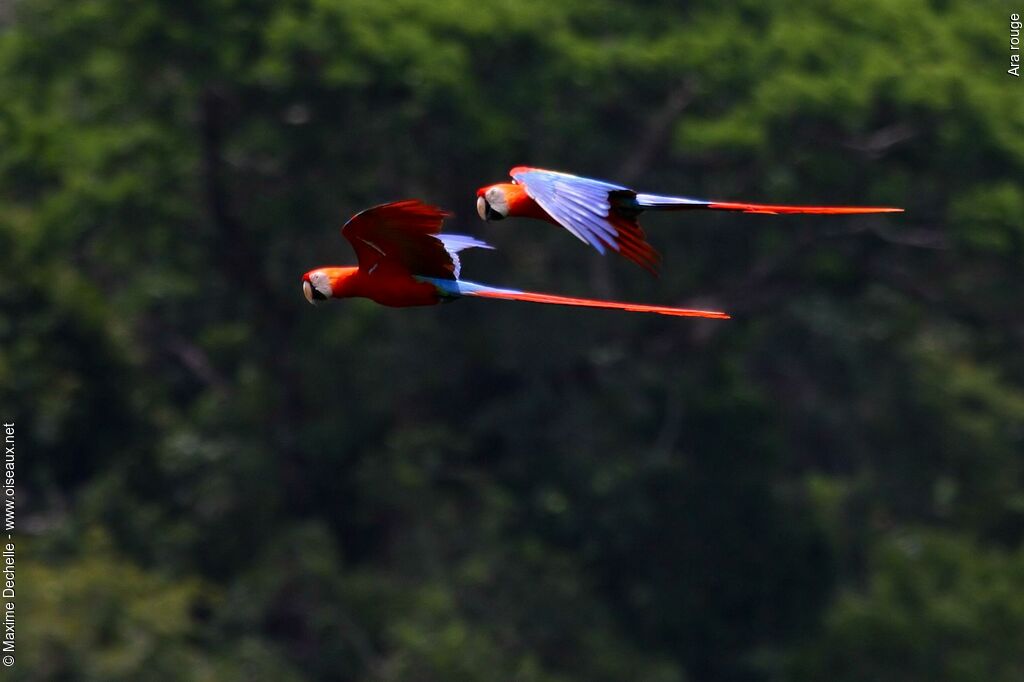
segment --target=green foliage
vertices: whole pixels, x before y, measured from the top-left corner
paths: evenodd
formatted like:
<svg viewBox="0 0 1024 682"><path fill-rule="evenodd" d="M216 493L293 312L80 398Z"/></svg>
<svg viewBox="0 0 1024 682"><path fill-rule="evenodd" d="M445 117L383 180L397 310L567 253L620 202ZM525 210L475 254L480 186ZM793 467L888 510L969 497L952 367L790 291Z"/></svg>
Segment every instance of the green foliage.
<svg viewBox="0 0 1024 682"><path fill-rule="evenodd" d="M0 254L0 405L18 421L21 548L26 579L18 679L526 680L1011 679L1020 672L1021 546L1024 536L1024 361L1020 358L1024 128L1018 83L1004 73L1007 17L998 3L945 0L694 3L313 0L251 1L20 0L0 13ZM312 309L300 298L299 273L351 257L336 231L343 218L370 204L413 195L457 210L449 229L478 234L501 248L465 257L467 276L500 284L641 300L713 304L736 314L727 325L482 302L395 311L356 301ZM534 222L478 223L472 193L521 163L559 168L661 191L725 199L906 205L906 215L824 218L650 214L643 221L666 263L660 281L584 250L568 234Z"/></svg>
<svg viewBox="0 0 1024 682"><path fill-rule="evenodd" d="M828 616L819 640L807 648L806 658L798 662L796 679L870 680L879 682L929 680L1017 680L1024 666L1024 651L1021 647L1021 634L1024 630L1024 556L1020 552L984 551L968 540L925 533L910 533L883 543L873 553L870 580L864 591L842 594Z"/></svg>
<svg viewBox="0 0 1024 682"><path fill-rule="evenodd" d="M209 648L208 626L196 614L212 597L196 578L174 578L141 568L116 556L103 532L83 532L81 556L49 565L33 560L21 565L25 582L32 587L19 591L18 610L31 628L31 637L20 637L15 679L80 680L295 680L300 679L267 644L257 647L243 642L231 650ZM22 547L23 557L29 548Z"/></svg>

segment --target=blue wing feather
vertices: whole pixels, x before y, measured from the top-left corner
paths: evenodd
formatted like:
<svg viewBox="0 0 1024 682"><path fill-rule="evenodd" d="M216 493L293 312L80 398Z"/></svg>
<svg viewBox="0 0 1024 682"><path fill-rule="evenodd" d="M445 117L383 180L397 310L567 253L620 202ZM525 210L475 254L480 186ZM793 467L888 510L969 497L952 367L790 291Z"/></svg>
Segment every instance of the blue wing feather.
<svg viewBox="0 0 1024 682"><path fill-rule="evenodd" d="M619 247L616 238L618 231L608 219L611 206L607 196L609 192L628 188L602 181L551 171L533 168L514 173L512 177L523 186L529 196L560 224L582 241L589 244L603 254L606 247L618 251Z"/></svg>
<svg viewBox="0 0 1024 682"><path fill-rule="evenodd" d="M454 266L454 275L455 279L459 279L461 272L461 264L459 252L468 248L474 248L493 249L494 247L471 236L454 234L438 234L433 236L440 241L449 255Z"/></svg>

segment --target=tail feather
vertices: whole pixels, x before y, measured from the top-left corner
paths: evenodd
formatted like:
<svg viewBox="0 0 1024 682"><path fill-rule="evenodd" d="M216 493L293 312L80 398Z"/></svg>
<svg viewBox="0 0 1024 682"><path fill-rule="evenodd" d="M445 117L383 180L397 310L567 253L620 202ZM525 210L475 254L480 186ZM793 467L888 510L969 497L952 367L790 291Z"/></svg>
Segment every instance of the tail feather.
<svg viewBox="0 0 1024 682"><path fill-rule="evenodd" d="M537 303L595 308L614 309L635 312L653 313L670 316L711 318L716 319L727 319L731 317L723 312L687 309L671 307L579 298L485 287L477 289L463 291L463 295L496 299L522 301Z"/></svg>
<svg viewBox="0 0 1024 682"><path fill-rule="evenodd" d="M682 197L675 197L645 194L637 194L635 200L637 207L649 210L688 210L699 209L733 211L760 214L863 214L904 212L903 208L888 207L811 206L801 206L709 201Z"/></svg>
<svg viewBox="0 0 1024 682"><path fill-rule="evenodd" d="M724 312L689 309L661 306L569 297L494 287L464 280L453 280L425 277L416 277L421 281L430 283L436 287L440 297L449 300L466 296L570 306L622 310L632 312L640 312L653 313L671 316L712 318L717 319L730 319L729 315Z"/></svg>
<svg viewBox="0 0 1024 682"><path fill-rule="evenodd" d="M903 208L887 207L859 207L770 205L727 202L714 202L707 205L707 209L718 210L735 211L747 213L770 214L859 214L892 213L904 212Z"/></svg>

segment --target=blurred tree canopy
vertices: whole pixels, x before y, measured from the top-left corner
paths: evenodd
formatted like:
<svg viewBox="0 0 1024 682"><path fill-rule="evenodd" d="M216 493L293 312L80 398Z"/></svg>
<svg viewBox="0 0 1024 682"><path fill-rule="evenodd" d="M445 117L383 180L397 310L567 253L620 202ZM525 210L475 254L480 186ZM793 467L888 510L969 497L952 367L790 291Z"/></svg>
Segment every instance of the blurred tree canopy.
<svg viewBox="0 0 1024 682"><path fill-rule="evenodd" d="M175 0L21 0L2 7L0 42L0 404L19 424L20 634L15 680L772 680L1013 680L1024 672L1024 316L1024 111L1020 83L1006 74L1009 10L1000 2L949 0L671 2L492 0ZM369 205L410 195L457 210L449 229L481 235L501 248L463 259L470 279L570 293L719 306L736 314L727 324L480 302L395 311L360 300L311 309L298 291L302 271L353 258L336 231L343 218ZM650 238L666 257L660 281L588 251L562 231L532 222L478 223L472 193L521 162L607 178L657 191L758 202L900 204L906 215L827 218L702 215L645 217Z"/></svg>

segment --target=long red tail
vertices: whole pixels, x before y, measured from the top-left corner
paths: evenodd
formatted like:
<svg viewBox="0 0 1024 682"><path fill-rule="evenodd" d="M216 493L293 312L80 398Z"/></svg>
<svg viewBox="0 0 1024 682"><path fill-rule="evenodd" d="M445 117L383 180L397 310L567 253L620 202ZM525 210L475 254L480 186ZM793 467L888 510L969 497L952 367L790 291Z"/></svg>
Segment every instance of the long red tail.
<svg viewBox="0 0 1024 682"><path fill-rule="evenodd" d="M625 200L627 206L649 210L698 210L703 209L733 211L749 213L770 214L858 214L903 212L903 208L887 207L812 206L777 205L734 202L724 202L690 198L647 194L638 194Z"/></svg>
<svg viewBox="0 0 1024 682"><path fill-rule="evenodd" d="M769 214L855 214L894 213L903 212L903 208L887 207L858 207L836 206L798 206L757 204L730 202L709 202L705 208L716 210L736 211L746 213Z"/></svg>
<svg viewBox="0 0 1024 682"><path fill-rule="evenodd" d="M624 311L653 313L670 316L697 317L720 319L730 319L730 316L723 312L687 309L661 306L629 303L559 296L547 294L500 289L482 288L478 290L470 291L463 290L463 295L548 304L624 310Z"/></svg>

